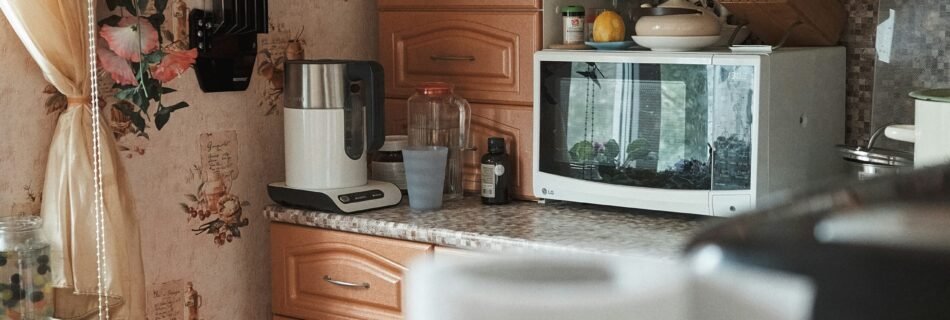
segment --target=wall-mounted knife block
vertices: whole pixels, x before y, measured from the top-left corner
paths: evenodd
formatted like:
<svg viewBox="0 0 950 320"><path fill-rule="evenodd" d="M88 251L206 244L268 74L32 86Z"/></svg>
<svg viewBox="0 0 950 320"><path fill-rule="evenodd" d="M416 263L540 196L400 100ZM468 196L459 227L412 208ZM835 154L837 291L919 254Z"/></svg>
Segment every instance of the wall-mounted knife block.
<svg viewBox="0 0 950 320"><path fill-rule="evenodd" d="M190 46L198 50L198 57L195 64L195 70L200 88L205 92L243 91L247 89L253 73L257 52L257 34L268 32L268 0L214 0L212 11L194 9L189 16Z"/></svg>

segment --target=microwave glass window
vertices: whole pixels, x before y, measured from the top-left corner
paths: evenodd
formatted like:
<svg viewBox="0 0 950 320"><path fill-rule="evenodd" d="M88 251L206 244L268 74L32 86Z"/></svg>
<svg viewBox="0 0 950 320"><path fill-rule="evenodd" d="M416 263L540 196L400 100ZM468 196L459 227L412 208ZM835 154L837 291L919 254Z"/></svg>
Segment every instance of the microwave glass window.
<svg viewBox="0 0 950 320"><path fill-rule="evenodd" d="M541 62L539 168L541 172L578 179L610 184L665 189L692 190L739 190L748 188L750 175L751 119L744 118L750 115L752 79L746 77L755 73L753 67L733 66L572 62ZM713 169L715 161L736 163L736 167L723 170ZM713 144L723 146L722 152L714 151Z"/></svg>

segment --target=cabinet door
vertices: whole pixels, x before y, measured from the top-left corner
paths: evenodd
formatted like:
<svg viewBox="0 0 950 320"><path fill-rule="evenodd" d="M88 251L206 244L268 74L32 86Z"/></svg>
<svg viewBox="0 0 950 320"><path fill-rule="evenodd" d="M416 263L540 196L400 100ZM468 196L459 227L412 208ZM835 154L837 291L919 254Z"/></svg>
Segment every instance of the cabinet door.
<svg viewBox="0 0 950 320"><path fill-rule="evenodd" d="M407 125L408 121L407 115L408 111L407 99L385 99L385 131L387 135L406 135L408 131Z"/></svg>
<svg viewBox="0 0 950 320"><path fill-rule="evenodd" d="M531 109L514 106L491 105L485 104L472 104L471 141L478 150L474 152L470 152L465 156L463 176L466 191L480 192L481 182L480 167L481 157L487 150L487 141L489 137L505 137L507 151L509 155L513 172L512 177L512 194L516 199L529 200L534 199L532 184L533 153L533 114Z"/></svg>
<svg viewBox="0 0 950 320"><path fill-rule="evenodd" d="M540 12L508 12L486 11L459 12L445 11L395 11L391 12L380 12L380 60L387 72L386 95L392 98L408 98L419 83L433 81L445 81L455 85L457 93L472 102L482 102L527 105L532 103L532 63L533 53L540 48Z"/></svg>
<svg viewBox="0 0 950 320"><path fill-rule="evenodd" d="M406 270L406 265L415 258L431 254L432 245L283 224L273 223L271 227L272 277L274 313L305 319L401 319L403 302L403 274Z"/></svg>

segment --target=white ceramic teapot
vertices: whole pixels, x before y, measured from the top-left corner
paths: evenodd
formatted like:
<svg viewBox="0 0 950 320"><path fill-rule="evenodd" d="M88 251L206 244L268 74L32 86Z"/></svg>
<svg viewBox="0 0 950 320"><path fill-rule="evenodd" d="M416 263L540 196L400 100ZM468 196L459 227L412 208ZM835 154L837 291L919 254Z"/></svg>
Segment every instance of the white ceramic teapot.
<svg viewBox="0 0 950 320"><path fill-rule="evenodd" d="M917 168L944 164L950 162L950 122L950 89L919 90L910 94L916 100L915 109L915 125L890 125L885 131L886 136L895 140L915 143L914 152L914 163Z"/></svg>
<svg viewBox="0 0 950 320"><path fill-rule="evenodd" d="M640 18L636 25L636 32L638 36L716 36L720 35L721 23L715 13L708 8L695 5L690 1L686 0L669 0L658 6L661 8L681 8L699 10L701 13L693 14L672 15L662 16L645 16Z"/></svg>

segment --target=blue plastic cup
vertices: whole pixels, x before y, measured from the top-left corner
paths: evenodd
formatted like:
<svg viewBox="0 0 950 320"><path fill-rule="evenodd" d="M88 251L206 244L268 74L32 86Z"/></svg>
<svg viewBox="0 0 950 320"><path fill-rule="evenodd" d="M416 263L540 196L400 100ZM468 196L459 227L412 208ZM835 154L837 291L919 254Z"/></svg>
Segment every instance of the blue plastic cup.
<svg viewBox="0 0 950 320"><path fill-rule="evenodd" d="M404 161L410 208L423 211L440 209L442 205L446 166L447 162L448 148L441 146L418 146L404 148L402 152Z"/></svg>

